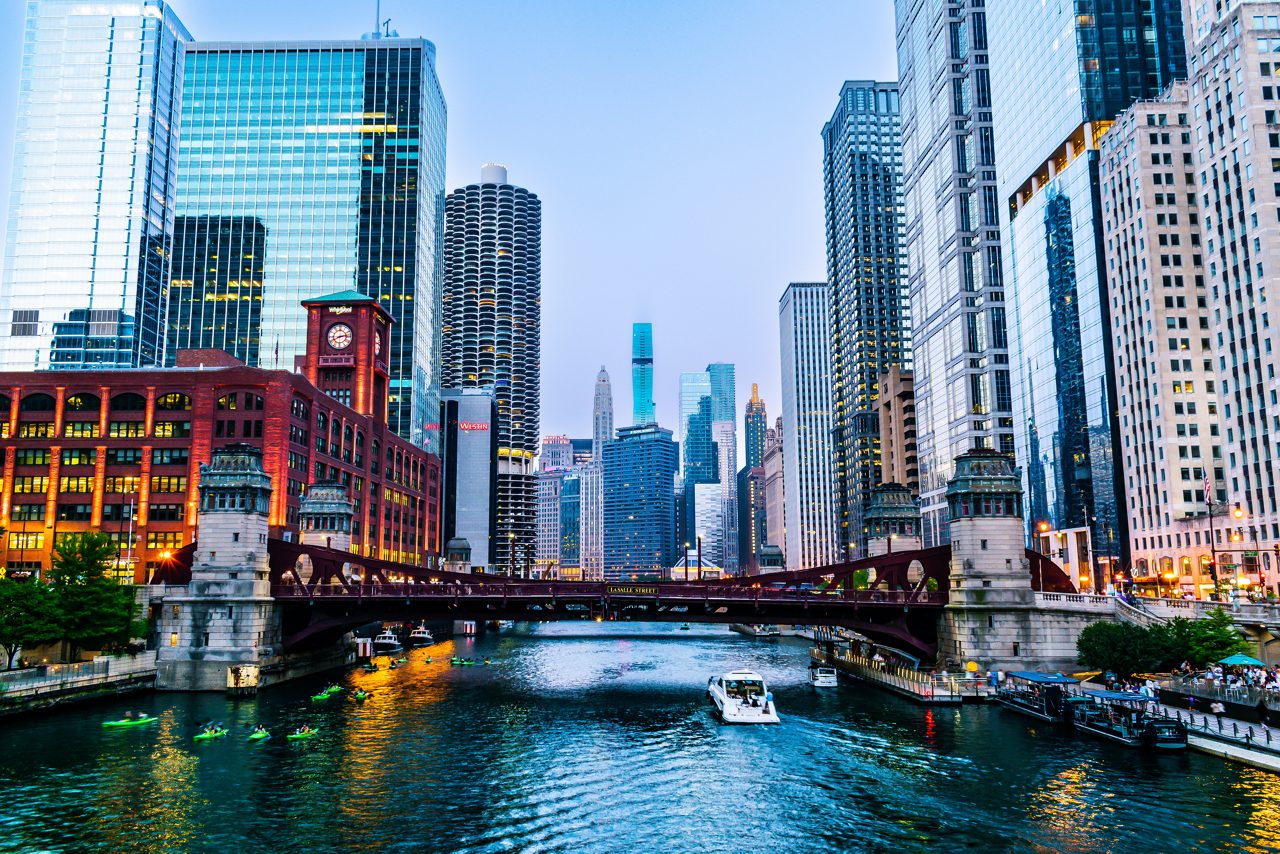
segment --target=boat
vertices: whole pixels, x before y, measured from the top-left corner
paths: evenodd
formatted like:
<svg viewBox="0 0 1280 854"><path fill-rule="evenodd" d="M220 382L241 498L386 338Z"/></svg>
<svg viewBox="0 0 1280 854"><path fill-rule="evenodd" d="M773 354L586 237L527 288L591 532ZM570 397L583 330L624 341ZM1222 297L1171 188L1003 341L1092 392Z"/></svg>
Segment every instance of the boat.
<svg viewBox="0 0 1280 854"><path fill-rule="evenodd" d="M780 723L772 697L763 678L750 670L742 669L709 679L707 690L708 695L717 708L724 723Z"/></svg>
<svg viewBox="0 0 1280 854"><path fill-rule="evenodd" d="M691 629L690 624L688 623L683 623L678 629L682 631L687 631Z"/></svg>
<svg viewBox="0 0 1280 854"><path fill-rule="evenodd" d="M323 691L319 693L310 697L313 702L321 702L329 699L331 695L327 691Z"/></svg>
<svg viewBox="0 0 1280 854"><path fill-rule="evenodd" d="M497 622L497 628L501 630L504 629L512 629L515 625L514 621L501 620Z"/></svg>
<svg viewBox="0 0 1280 854"><path fill-rule="evenodd" d="M357 689L353 696L356 701L362 702L368 698L371 694L361 689Z"/></svg>
<svg viewBox="0 0 1280 854"><path fill-rule="evenodd" d="M403 647L399 638L390 628L385 628L374 638L373 645L375 653L383 654L400 651Z"/></svg>
<svg viewBox="0 0 1280 854"><path fill-rule="evenodd" d="M430 645L435 642L433 635L424 625L419 625L410 632L408 636L408 643L409 647Z"/></svg>
<svg viewBox="0 0 1280 854"><path fill-rule="evenodd" d="M837 678L837 672L835 668L824 666L812 666L809 672L809 680L811 685L816 688L827 687L837 687L838 683Z"/></svg>
<svg viewBox="0 0 1280 854"><path fill-rule="evenodd" d="M1073 726L1077 729L1125 746L1164 750L1180 750L1187 748L1187 729L1181 722L1150 714L1145 709L1151 698L1138 693L1090 690L1069 697L1067 702Z"/></svg>
<svg viewBox="0 0 1280 854"><path fill-rule="evenodd" d="M367 672L376 672L380 669L376 663L369 662L362 665L362 669Z"/></svg>
<svg viewBox="0 0 1280 854"><path fill-rule="evenodd" d="M389 666L390 671L391 670L395 670L399 668L399 664L394 661L392 661Z"/></svg>
<svg viewBox="0 0 1280 854"><path fill-rule="evenodd" d="M336 684L332 684L323 692L331 696L337 694L341 693L343 690L342 686Z"/></svg>
<svg viewBox="0 0 1280 854"><path fill-rule="evenodd" d="M227 735L228 731L224 726L210 731L203 731L197 734L193 737L195 741L202 741L221 738Z"/></svg>
<svg viewBox="0 0 1280 854"><path fill-rule="evenodd" d="M103 721L102 725L107 728L120 728L135 727L150 724L156 722L159 718L143 714L134 718L128 718L117 720Z"/></svg>
<svg viewBox="0 0 1280 854"><path fill-rule="evenodd" d="M256 730L248 736L247 740L251 742L261 741L271 738L270 733L264 730Z"/></svg>
<svg viewBox="0 0 1280 854"><path fill-rule="evenodd" d="M763 638L781 637L781 632L777 626L773 624L735 624L730 625L731 630L750 637Z"/></svg>
<svg viewBox="0 0 1280 854"><path fill-rule="evenodd" d="M306 739L312 737L317 734L318 731L313 729L303 732L296 732L288 734L286 738L290 741Z"/></svg>
<svg viewBox="0 0 1280 854"><path fill-rule="evenodd" d="M1005 708L1046 722L1060 724L1069 722L1070 710L1066 686L1079 684L1078 680L1059 674L1047 674L1036 672L1011 672L1006 674L1005 681L997 688L996 699Z"/></svg>

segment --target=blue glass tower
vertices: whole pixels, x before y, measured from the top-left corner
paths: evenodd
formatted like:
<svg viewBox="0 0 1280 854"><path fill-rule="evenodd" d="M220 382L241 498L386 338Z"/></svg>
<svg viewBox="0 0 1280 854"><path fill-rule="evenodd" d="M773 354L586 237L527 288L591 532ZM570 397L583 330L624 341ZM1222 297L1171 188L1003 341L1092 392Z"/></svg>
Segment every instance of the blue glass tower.
<svg viewBox="0 0 1280 854"><path fill-rule="evenodd" d="M391 378L389 423L403 436L434 451L439 451L440 317L446 107L434 68L434 45L422 39L384 38L326 42L195 43L186 52L181 111L182 145L177 171L178 247L201 254L215 223L227 252L211 281L176 269L168 299L169 347L225 347L263 367L290 369L305 346L306 317L297 304L320 291L352 288L376 298L396 321L383 353Z"/></svg>
<svg viewBox="0 0 1280 854"><path fill-rule="evenodd" d="M633 424L638 425L656 423L656 416L653 392L653 332L651 323L634 323L632 334L632 370Z"/></svg>
<svg viewBox="0 0 1280 854"><path fill-rule="evenodd" d="M605 443L603 455L604 507L604 576L606 580L659 575L674 564L677 552L676 544L674 483L677 466L677 446L670 431L651 423L618 429L618 439Z"/></svg>
<svg viewBox="0 0 1280 854"><path fill-rule="evenodd" d="M165 293L173 228L179 92L181 87L183 44L191 37L164 0L87 3L76 0L43 0L27 4L4 272L0 287L0 370L106 368L155 365L163 358Z"/></svg>

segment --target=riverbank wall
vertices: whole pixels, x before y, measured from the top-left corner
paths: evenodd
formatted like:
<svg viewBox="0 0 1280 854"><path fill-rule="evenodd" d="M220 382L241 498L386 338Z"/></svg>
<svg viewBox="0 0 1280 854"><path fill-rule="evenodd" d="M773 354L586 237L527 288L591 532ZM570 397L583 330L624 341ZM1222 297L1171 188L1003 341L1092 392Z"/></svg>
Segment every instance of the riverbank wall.
<svg viewBox="0 0 1280 854"><path fill-rule="evenodd" d="M156 679L155 651L119 656L97 656L90 662L43 666L0 674L0 716L20 714L67 704L154 690Z"/></svg>

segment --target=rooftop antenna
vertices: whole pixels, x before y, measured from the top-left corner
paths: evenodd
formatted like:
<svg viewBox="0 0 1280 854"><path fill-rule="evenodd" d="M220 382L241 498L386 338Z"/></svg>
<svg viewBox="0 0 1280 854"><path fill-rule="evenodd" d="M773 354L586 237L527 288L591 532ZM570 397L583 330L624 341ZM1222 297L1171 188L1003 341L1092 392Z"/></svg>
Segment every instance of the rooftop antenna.
<svg viewBox="0 0 1280 854"><path fill-rule="evenodd" d="M381 18L380 10L381 0L375 0L375 26L373 32L373 38L379 38L381 33L381 28L380 24Z"/></svg>

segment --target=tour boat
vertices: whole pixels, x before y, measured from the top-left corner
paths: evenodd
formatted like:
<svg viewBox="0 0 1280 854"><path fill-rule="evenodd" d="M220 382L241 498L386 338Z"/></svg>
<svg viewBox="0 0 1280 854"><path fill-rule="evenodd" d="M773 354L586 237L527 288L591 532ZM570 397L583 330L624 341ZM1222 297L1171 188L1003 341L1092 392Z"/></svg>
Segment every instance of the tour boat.
<svg viewBox="0 0 1280 854"><path fill-rule="evenodd" d="M829 687L837 687L838 683L837 678L837 672L835 668L823 666L815 666L810 668L809 677L810 683L814 688Z"/></svg>
<svg viewBox="0 0 1280 854"><path fill-rule="evenodd" d="M1006 675L1005 682L997 688L996 699L1005 708L1050 723L1067 723L1070 719L1070 711L1065 686L1078 684L1078 680L1059 674L1047 674L1035 672L1011 672Z"/></svg>
<svg viewBox="0 0 1280 854"><path fill-rule="evenodd" d="M773 624L735 624L730 625L731 630L751 637L764 638L777 637L781 636L781 632L777 626Z"/></svg>
<svg viewBox="0 0 1280 854"><path fill-rule="evenodd" d="M381 633L374 638L373 645L375 653L384 654L398 651L402 649L402 645L400 640L396 634L389 628L384 628Z"/></svg>
<svg viewBox="0 0 1280 854"><path fill-rule="evenodd" d="M1187 748L1187 729L1181 722L1149 714L1144 709L1151 699L1137 693L1106 691L1085 691L1079 695L1073 695L1068 700L1072 723L1077 729L1126 746L1150 748L1160 750L1178 750Z"/></svg>
<svg viewBox="0 0 1280 854"><path fill-rule="evenodd" d="M708 695L717 708L724 723L780 723L772 695L761 676L749 670L742 669L709 679L707 690Z"/></svg>
<svg viewBox="0 0 1280 854"><path fill-rule="evenodd" d="M419 625L410 632L408 638L408 645L412 647L429 645L434 643L434 638L431 632L423 625Z"/></svg>

